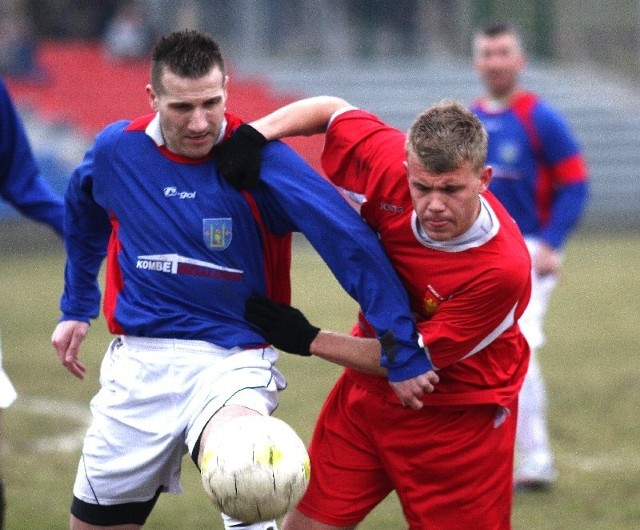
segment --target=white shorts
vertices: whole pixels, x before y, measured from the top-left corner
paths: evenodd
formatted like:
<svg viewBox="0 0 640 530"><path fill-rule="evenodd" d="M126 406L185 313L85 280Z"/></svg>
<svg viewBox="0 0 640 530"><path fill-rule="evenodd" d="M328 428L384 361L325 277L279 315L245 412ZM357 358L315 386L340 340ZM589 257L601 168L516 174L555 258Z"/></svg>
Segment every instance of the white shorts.
<svg viewBox="0 0 640 530"><path fill-rule="evenodd" d="M8 408L15 400L17 398L17 394L14 387L9 378L4 370L0 366L0 409Z"/></svg>
<svg viewBox="0 0 640 530"><path fill-rule="evenodd" d="M2 351L0 346L0 408L4 409L9 407L13 403L17 397L17 394L14 387L5 371L2 366Z"/></svg>
<svg viewBox="0 0 640 530"><path fill-rule="evenodd" d="M528 306L519 320L519 326L534 355L544 344L546 339L543 326L545 316L547 312L551 295L557 285L558 277L556 274L550 274L543 276L539 276L532 268L532 286L531 297ZM530 254L533 260L537 252L540 244L540 240L529 238L524 238Z"/></svg>
<svg viewBox="0 0 640 530"><path fill-rule="evenodd" d="M269 416L277 407L279 391L286 387L286 381L274 365L278 355L274 348L243 350L237 348L228 350L200 341L119 337L112 341L103 360L100 373L101 389L91 401L93 420L87 432L73 492L78 499L93 504L109 505L149 501L158 490L181 493L180 475L182 458L188 452L192 452L207 422L221 407L231 404L243 406Z"/></svg>

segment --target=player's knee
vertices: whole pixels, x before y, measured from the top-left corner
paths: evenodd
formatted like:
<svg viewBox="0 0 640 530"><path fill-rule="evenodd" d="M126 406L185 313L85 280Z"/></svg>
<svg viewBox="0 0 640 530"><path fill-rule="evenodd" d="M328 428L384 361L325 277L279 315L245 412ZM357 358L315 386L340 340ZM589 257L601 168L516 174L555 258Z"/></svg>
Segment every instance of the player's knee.
<svg viewBox="0 0 640 530"><path fill-rule="evenodd" d="M192 461L194 462L198 469L201 469L201 464L202 454L211 430L217 428L221 424L226 421L243 416L251 415L252 416L261 414L250 408L237 405L227 405L218 410L209 420L197 441L191 454Z"/></svg>

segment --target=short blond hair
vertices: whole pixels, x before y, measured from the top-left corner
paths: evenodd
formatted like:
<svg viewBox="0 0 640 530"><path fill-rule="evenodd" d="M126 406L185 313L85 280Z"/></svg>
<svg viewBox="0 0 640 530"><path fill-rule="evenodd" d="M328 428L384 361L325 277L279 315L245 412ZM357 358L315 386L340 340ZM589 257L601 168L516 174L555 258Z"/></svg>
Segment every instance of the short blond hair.
<svg viewBox="0 0 640 530"><path fill-rule="evenodd" d="M407 154L413 153L425 169L436 174L452 171L462 166L465 162L469 162L472 169L479 171L485 166L487 152L488 136L480 120L469 110L463 105L458 102L450 100L444 100L431 106L418 115L408 131L406 145Z"/></svg>

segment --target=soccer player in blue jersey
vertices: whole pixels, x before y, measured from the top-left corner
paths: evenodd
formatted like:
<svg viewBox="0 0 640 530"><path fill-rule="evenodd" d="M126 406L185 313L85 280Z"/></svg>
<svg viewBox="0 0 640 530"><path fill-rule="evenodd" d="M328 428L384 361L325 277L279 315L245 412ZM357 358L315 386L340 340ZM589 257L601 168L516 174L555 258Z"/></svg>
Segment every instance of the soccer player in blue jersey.
<svg viewBox="0 0 640 530"><path fill-rule="evenodd" d="M22 121L4 82L0 79L0 196L24 215L35 221L48 225L62 238L64 209L62 198L57 196L41 176ZM0 423L3 409L9 407L16 398L15 390L10 380L2 368L2 358L0 350ZM3 528L5 507L3 482L0 477L0 530Z"/></svg>
<svg viewBox="0 0 640 530"><path fill-rule="evenodd" d="M63 230L64 207L62 198L58 196L41 176L23 124L4 82L0 79L0 196L14 207L23 215L35 221L49 225L61 238Z"/></svg>
<svg viewBox="0 0 640 530"><path fill-rule="evenodd" d="M527 62L519 33L507 23L494 22L479 30L474 36L473 59L475 68L485 84L486 94L476 101L472 109L484 124L489 136L487 163L493 167L493 178L489 188L505 206L520 227L532 257L532 292L530 304L520 320L520 326L531 347L531 361L520 396L516 444L517 453L515 477L516 489L551 487L556 478L557 472L550 447L546 418L546 391L537 356L544 343L543 320L562 265L562 249L577 225L586 207L588 196L587 168L581 150L564 117L545 101L522 87L519 77Z"/></svg>
<svg viewBox="0 0 640 530"><path fill-rule="evenodd" d="M93 421L86 436L74 487L70 523L73 530L100 528L141 529L161 492L179 492L181 460L187 451L198 466L208 434L222 422L244 414L271 414L277 405L277 394L287 383L275 366L277 352L244 317L245 301L255 292L285 303L290 299L289 273L291 232L301 231L327 263L344 289L359 302L379 337L391 330L394 335L395 373L403 374L393 387L406 405L414 407L425 392L431 392L437 377L420 344L406 294L375 235L336 190L282 142L269 142L262 151L260 176L263 184L249 191L236 191L215 168L216 146L234 133L258 140L239 118L226 112L228 79L220 49L209 36L193 31L177 31L162 38L152 52L151 81L146 90L153 113L134 120L116 122L103 130L72 175L66 195L65 240L67 255L64 290L61 300L62 319L53 332L52 343L63 366L77 378L85 377L85 366L79 358L79 348L99 310L101 294L96 278L104 258L107 263L103 308L109 329L116 336L108 348L100 372L101 389L92 401ZM225 528L263 530L276 528L274 520L250 525L223 515ZM291 331L291 342L305 344L311 339Z"/></svg>

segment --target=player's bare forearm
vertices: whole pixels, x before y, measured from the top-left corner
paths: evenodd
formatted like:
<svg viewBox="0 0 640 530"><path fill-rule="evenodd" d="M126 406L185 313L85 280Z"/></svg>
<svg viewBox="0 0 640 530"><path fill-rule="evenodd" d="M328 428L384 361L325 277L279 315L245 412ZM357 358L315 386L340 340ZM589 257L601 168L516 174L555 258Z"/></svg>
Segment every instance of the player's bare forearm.
<svg viewBox="0 0 640 530"><path fill-rule="evenodd" d="M349 105L345 100L336 97L326 96L318 96L297 101L280 108L266 116L250 123L250 125L260 132L267 140L273 140L295 136L309 136L326 132L329 121L334 112Z"/></svg>
<svg viewBox="0 0 640 530"><path fill-rule="evenodd" d="M387 376L387 370L380 365L381 351L380 342L376 339L355 337L323 330L319 332L311 344L310 351L313 355L336 364L374 375ZM405 381L390 383L394 391L404 406L417 410L423 407L422 397L427 393L433 392L439 380L438 374L431 370L426 373Z"/></svg>
<svg viewBox="0 0 640 530"><path fill-rule="evenodd" d="M348 335L321 330L310 345L310 351L313 355L336 364L358 370L370 374L386 376L388 371L380 365L381 355L381 347L378 339L355 337Z"/></svg>

